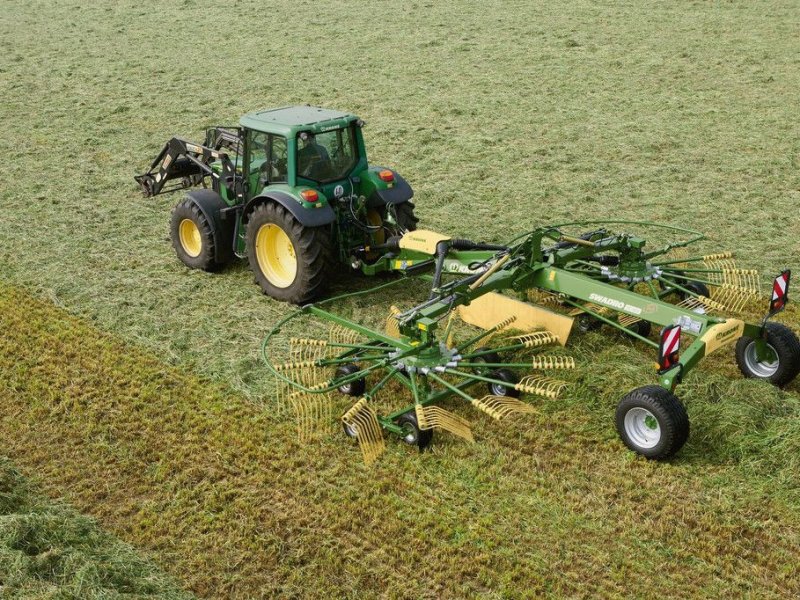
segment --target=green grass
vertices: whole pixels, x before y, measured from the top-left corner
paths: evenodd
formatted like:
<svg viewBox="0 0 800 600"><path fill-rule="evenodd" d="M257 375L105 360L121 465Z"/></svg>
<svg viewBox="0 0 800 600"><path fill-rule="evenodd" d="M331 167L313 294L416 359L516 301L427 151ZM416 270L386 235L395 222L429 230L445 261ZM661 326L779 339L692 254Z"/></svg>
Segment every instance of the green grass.
<svg viewBox="0 0 800 600"><path fill-rule="evenodd" d="M70 507L47 499L25 479L7 459L0 457L0 598L104 599L117 598L191 598L152 564L138 556L134 549L101 530L94 520L77 513Z"/></svg>
<svg viewBox="0 0 800 600"><path fill-rule="evenodd" d="M230 122L254 108L306 102L354 111L365 119L371 161L396 168L414 187L422 226L466 237L497 241L546 222L599 217L659 220L706 230L720 249L736 249L742 263L772 274L800 255L796 213L800 192L798 3L497 3L491 9L466 2L274 3L53 2L44 7L8 0L0 17L0 83L5 185L0 188L0 279L53 302L141 350L117 342L42 306L37 329L16 312L28 296L12 294L4 305L17 330L4 340L0 393L17 412L4 411L0 451L13 449L15 462L40 469L55 494L68 493L125 538L152 550L193 589L204 595L321 594L332 588L353 596L382 592L415 595L637 595L633 582L652 581L674 595L798 594L798 382L782 392L739 378L728 351L712 357L679 390L692 418L692 438L676 461L658 466L633 459L616 441L610 419L619 396L654 379L643 347L618 338L589 334L573 349L583 365L566 400L542 403L542 414L525 424L501 428L477 418L480 443L470 447L438 438L435 452L420 457L393 444L374 471L362 469L356 451L338 436L304 448L292 441L290 423L274 413L273 388L258 360L259 340L287 308L260 295L245 264L214 275L188 271L176 261L166 236L169 211L178 197L142 200L132 180L174 133L197 138L205 125ZM190 391L164 362L189 369L226 387L222 392L190 377ZM224 452L237 442L228 431L247 430L243 459ZM335 292L366 283L343 276ZM781 319L800 330L800 318L794 309ZM86 410L59 412L64 397ZM195 464L193 451L207 457L210 471ZM383 294L374 303L415 301ZM124 489L109 491L109 476Z"/></svg>
<svg viewBox="0 0 800 600"><path fill-rule="evenodd" d="M705 447L736 447L744 438L707 440L721 433L708 424L699 428L699 440L677 461L659 464L637 459L622 450L609 427L611 369L600 361L576 384L584 401L544 402L540 413L502 427L471 414L480 441L472 446L440 434L432 451L421 455L396 441L372 469L362 466L359 451L337 432L299 444L291 421L256 407L228 389L161 362L68 314L14 289L0 288L0 328L10 334L0 339L0 437L5 451L18 463L38 473L50 494L65 496L124 539L153 553L164 567L202 597L376 597L513 597L537 594L597 597L636 595L643 580L666 597L796 596L800 591L795 569L800 549L797 510L779 492L793 458L776 456L768 469L755 471L705 455ZM762 385L750 390L768 396L767 408L747 415L756 426L783 395ZM798 423L800 407L790 401L779 410L783 422ZM723 376L712 375L709 384L723 395L733 388ZM734 403L718 410L726 422L737 419L740 410ZM612 374L626 384L642 375L630 368ZM589 336L586 343L610 359L599 336ZM636 351L623 345L627 357Z"/></svg>

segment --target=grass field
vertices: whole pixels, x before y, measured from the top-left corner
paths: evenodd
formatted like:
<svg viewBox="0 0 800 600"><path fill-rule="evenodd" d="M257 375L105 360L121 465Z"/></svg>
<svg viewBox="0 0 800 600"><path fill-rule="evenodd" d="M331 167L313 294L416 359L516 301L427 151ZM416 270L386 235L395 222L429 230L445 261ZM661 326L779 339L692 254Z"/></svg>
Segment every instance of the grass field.
<svg viewBox="0 0 800 600"><path fill-rule="evenodd" d="M183 592L150 563L139 557L133 549L101 531L93 520L79 514L69 507L47 500L5 459L0 457L0 598L78 598L95 600L121 597L187 599L193 597Z"/></svg>
<svg viewBox="0 0 800 600"><path fill-rule="evenodd" d="M49 493L66 497L127 541L143 547L201 596L311 595L524 596L539 593L581 596L800 595L800 394L797 381L782 392L738 377L729 352L713 356L679 390L692 418L692 438L675 462L649 465L622 450L610 418L619 396L653 378L643 347L617 337L589 334L573 350L583 365L566 400L541 402L541 413L527 423L501 429L477 417L480 443L470 447L440 437L434 452L419 456L394 443L373 471L361 467L356 450L337 436L306 447L294 442L291 424L276 412L271 383L258 362L258 343L287 307L259 295L244 264L214 275L188 271L176 260L167 239L168 215L177 197L144 201L132 181L174 133L196 138L207 124L230 123L254 108L305 102L350 110L364 118L372 162L394 167L413 184L422 225L461 236L500 240L545 222L592 217L651 219L696 227L710 233L717 248L737 250L742 263L772 274L800 256L800 129L796 116L800 107L800 6L795 2L723 3L472 3L464 1L396 3L229 2L5 2L0 17L1 150L6 158L0 222L1 451L40 476ZM800 314L792 309L781 320L800 330ZM366 283L343 276L335 291ZM414 302L381 294L375 304Z"/></svg>

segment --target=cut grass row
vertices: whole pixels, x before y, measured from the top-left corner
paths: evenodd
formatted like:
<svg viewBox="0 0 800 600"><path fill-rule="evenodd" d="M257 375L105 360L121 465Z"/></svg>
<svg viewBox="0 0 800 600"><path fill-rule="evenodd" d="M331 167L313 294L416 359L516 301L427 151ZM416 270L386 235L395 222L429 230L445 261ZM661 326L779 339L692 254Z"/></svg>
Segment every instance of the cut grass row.
<svg viewBox="0 0 800 600"><path fill-rule="evenodd" d="M51 494L65 496L129 542L155 553L162 565L199 595L215 597L309 597L342 596L461 597L475 595L521 596L543 593L584 597L636 595L643 580L662 597L737 596L789 597L800 593L796 569L800 549L797 514L774 489L770 475L711 459L696 451L676 463L656 464L632 458L605 428L610 400L601 393L602 368L575 382L585 395L595 395L595 405L542 403L540 415L500 428L472 414L481 441L471 446L439 435L433 452L420 455L394 442L373 470L362 467L357 449L347 444L342 434L322 436L312 444L298 444L290 422L259 409L227 389L174 368L21 291L0 287L0 328L7 333L0 342L0 434L4 451L25 468L39 473ZM781 394L760 385L754 389L777 402ZM797 422L797 407L788 405L782 418ZM711 379L724 393L725 377ZM618 372L615 377L634 378L642 374Z"/></svg>
<svg viewBox="0 0 800 600"><path fill-rule="evenodd" d="M124 597L133 598L186 599L193 597L180 590L173 579L165 577L152 563L139 557L134 549L101 530L94 520L78 513L68 506L48 500L6 459L0 456L0 598L70 599L95 600Z"/></svg>

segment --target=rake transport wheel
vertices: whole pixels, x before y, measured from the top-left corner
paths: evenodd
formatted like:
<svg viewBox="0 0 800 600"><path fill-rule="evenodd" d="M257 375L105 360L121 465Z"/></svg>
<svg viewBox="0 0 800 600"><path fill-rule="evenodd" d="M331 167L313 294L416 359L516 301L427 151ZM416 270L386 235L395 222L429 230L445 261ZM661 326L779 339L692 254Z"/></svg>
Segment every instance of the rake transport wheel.
<svg viewBox="0 0 800 600"><path fill-rule="evenodd" d="M800 371L800 342L794 332L783 324L772 322L767 322L765 328L765 337L766 347L763 355L759 356L757 343L753 338L743 337L738 340L736 347L736 358L739 369L745 377L765 380L777 386L782 386L791 382Z"/></svg>
<svg viewBox="0 0 800 600"><path fill-rule="evenodd" d="M404 443L417 446L421 452L431 443L433 436L433 429L424 430L419 427L415 411L412 410L400 416L397 420L397 424L401 427L403 431L401 439Z"/></svg>
<svg viewBox="0 0 800 600"><path fill-rule="evenodd" d="M195 203L187 199L177 204L172 213L170 225L170 235L173 246L179 259L190 268L212 271L219 266L215 259L215 252L212 228Z"/></svg>
<svg viewBox="0 0 800 600"><path fill-rule="evenodd" d="M351 396L361 396L364 392L366 388L366 379L362 377L344 384L337 388L340 393ZM336 378L345 377L356 373L360 370L358 366L354 364L347 364L338 368L336 372Z"/></svg>
<svg viewBox="0 0 800 600"><path fill-rule="evenodd" d="M329 231L322 227L304 227L290 212L275 202L258 205L249 218L246 235L247 256L256 281L267 295L280 300L300 304L308 302L319 296L327 287L329 275L334 271Z"/></svg>
<svg viewBox="0 0 800 600"><path fill-rule="evenodd" d="M635 389L622 398L617 408L615 418L617 430L622 440L628 448L649 459L660 460L665 459L677 453L687 440L689 435L689 420L685 409L678 398L668 390L656 385L649 385Z"/></svg>

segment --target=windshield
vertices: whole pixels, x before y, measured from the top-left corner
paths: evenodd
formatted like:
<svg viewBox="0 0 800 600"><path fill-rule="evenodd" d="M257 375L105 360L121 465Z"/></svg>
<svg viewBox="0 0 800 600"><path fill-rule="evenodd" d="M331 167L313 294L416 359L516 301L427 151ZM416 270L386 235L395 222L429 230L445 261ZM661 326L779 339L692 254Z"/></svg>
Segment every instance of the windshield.
<svg viewBox="0 0 800 600"><path fill-rule="evenodd" d="M326 182L344 178L356 164L358 160L353 126L345 128L319 133L315 135L308 132L301 133L298 137L298 150L297 163L299 176L319 182Z"/></svg>

